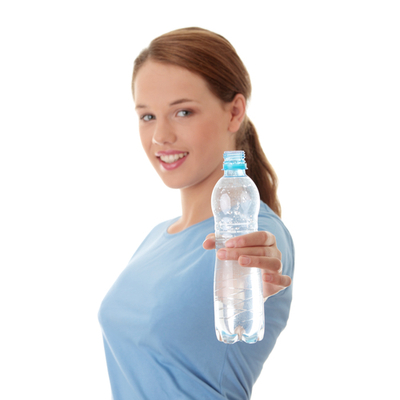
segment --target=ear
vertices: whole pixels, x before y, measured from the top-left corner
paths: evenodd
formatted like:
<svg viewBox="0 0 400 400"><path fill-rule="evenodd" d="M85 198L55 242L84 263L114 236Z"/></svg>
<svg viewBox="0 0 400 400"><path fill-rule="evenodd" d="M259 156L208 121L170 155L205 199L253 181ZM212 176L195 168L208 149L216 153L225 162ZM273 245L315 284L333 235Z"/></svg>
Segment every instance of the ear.
<svg viewBox="0 0 400 400"><path fill-rule="evenodd" d="M246 113L246 100L243 95L239 93L234 98L232 102L228 105L230 113L231 118L229 122L228 131L234 133L238 131L243 120L244 120Z"/></svg>

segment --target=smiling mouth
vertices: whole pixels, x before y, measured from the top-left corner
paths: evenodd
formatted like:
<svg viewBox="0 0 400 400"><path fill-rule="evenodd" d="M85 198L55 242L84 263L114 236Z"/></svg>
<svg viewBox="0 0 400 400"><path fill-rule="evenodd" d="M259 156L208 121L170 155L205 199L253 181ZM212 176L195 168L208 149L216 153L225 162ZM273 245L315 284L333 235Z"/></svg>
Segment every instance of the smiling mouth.
<svg viewBox="0 0 400 400"><path fill-rule="evenodd" d="M176 154L164 155L159 156L162 162L169 164L173 163L184 157L185 157L189 154L187 152L183 152L183 153Z"/></svg>

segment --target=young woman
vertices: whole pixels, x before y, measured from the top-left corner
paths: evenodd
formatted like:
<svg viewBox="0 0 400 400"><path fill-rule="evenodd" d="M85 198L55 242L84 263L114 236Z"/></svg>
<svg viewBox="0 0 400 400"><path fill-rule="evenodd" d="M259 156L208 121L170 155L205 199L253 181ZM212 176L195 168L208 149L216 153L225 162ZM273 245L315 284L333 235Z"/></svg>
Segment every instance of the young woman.
<svg viewBox="0 0 400 400"><path fill-rule="evenodd" d="M103 301L98 315L102 326L110 381L114 400L148 399L249 399L253 385L287 320L291 301L291 278L294 266L294 250L290 235L280 219L280 206L276 195L277 179L262 150L254 127L246 115L246 102L252 92L248 73L230 43L220 35L198 28L188 28L171 32L156 38L135 60L132 84L133 95L139 119L139 130L143 147L151 163L167 186L181 191L182 215L155 227L138 249ZM224 150L245 150L249 175L257 185L262 200L259 218L259 231L229 240L217 254L220 259L236 259L242 266L262 268L266 323L264 339L252 345L239 342L231 345L219 342L215 336L213 302L213 276L215 257L214 246L214 222L211 207L212 189L221 176Z"/></svg>

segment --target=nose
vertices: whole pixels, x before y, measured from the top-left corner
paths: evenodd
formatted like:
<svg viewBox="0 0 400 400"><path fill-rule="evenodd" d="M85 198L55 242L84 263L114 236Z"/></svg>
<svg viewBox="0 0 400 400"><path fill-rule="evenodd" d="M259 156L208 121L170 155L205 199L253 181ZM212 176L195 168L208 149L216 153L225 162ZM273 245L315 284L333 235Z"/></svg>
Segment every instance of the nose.
<svg viewBox="0 0 400 400"><path fill-rule="evenodd" d="M176 140L176 136L174 132L173 131L171 124L166 120L158 119L154 129L153 134L152 140L153 144L164 145L169 144L173 144Z"/></svg>

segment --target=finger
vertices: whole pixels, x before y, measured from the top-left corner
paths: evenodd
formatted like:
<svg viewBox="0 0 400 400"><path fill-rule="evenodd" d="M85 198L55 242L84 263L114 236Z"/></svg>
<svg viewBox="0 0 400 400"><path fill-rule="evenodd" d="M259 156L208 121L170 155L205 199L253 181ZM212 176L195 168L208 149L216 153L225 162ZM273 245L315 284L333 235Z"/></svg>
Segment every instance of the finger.
<svg viewBox="0 0 400 400"><path fill-rule="evenodd" d="M237 260L241 266L252 267L261 268L259 269L267 270L272 273L280 274L282 270L282 264L279 258L272 257L242 256Z"/></svg>
<svg viewBox="0 0 400 400"><path fill-rule="evenodd" d="M215 249L215 235L216 234L212 233L208 235L207 234L206 238L203 243L203 248L207 250L210 250Z"/></svg>
<svg viewBox="0 0 400 400"><path fill-rule="evenodd" d="M274 285L283 287L287 287L291 285L291 279L289 276L276 274L264 273L263 273L262 277L263 281Z"/></svg>
<svg viewBox="0 0 400 400"><path fill-rule="evenodd" d="M281 260L281 253L276 246L271 247L256 247L234 248L227 248L219 249L217 253L218 258L222 260L226 259L227 260L237 260L241 256L248 256L271 257L275 257Z"/></svg>
<svg viewBox="0 0 400 400"><path fill-rule="evenodd" d="M272 246L276 244L276 240L274 235L272 233L264 231L253 232L245 235L235 237L230 239L225 243L225 247L230 248L242 247L265 246Z"/></svg>

